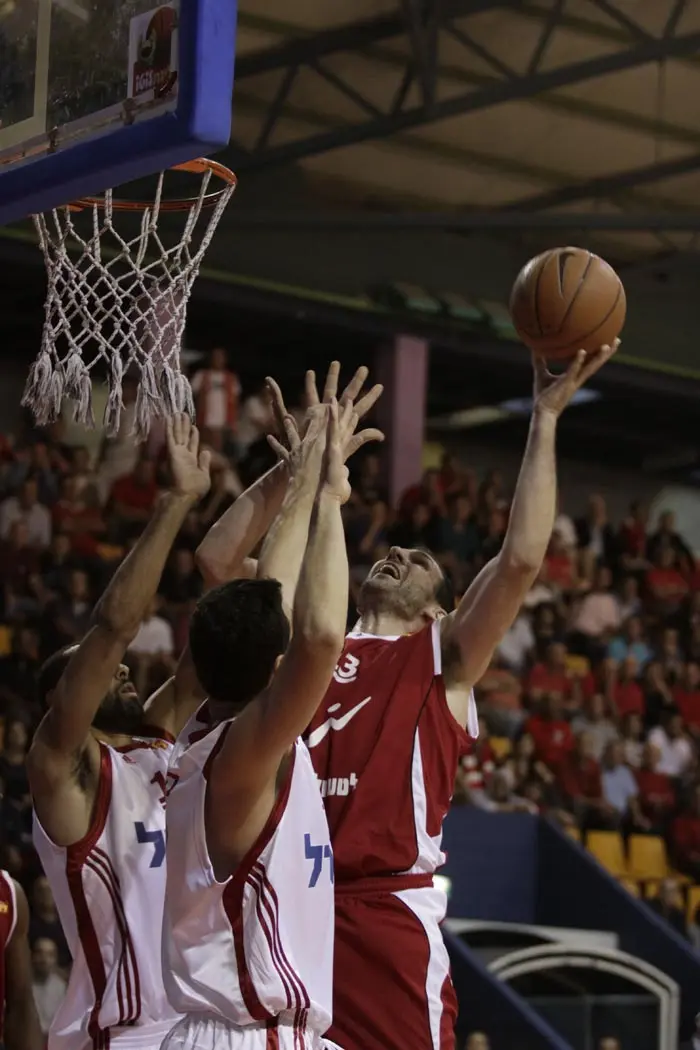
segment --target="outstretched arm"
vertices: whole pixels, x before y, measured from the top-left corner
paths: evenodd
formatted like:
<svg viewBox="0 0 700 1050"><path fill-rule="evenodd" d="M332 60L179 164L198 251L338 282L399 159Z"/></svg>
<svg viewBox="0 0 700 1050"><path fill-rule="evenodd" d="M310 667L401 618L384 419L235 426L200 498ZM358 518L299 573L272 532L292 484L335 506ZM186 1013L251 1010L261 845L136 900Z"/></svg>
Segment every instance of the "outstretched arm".
<svg viewBox="0 0 700 1050"><path fill-rule="evenodd" d="M49 709L36 732L28 758L28 770L35 808L44 828L58 845L69 845L83 837L88 828L99 766L99 748L89 729L155 593L172 544L188 511L209 488L209 454L199 452L198 432L183 415L168 427L168 445L174 481L173 488L163 499L135 547L120 566L96 608L89 631L73 653L49 700Z"/></svg>
<svg viewBox="0 0 700 1050"><path fill-rule="evenodd" d="M327 450L322 481L315 506L294 605L292 641L270 686L231 723L221 750L214 761L209 783L212 804L208 812L208 829L219 854L237 859L257 837L273 806L281 763L312 717L325 694L343 645L348 596L348 566L340 508L350 492L342 457L341 426L335 401L330 408Z"/></svg>
<svg viewBox="0 0 700 1050"><path fill-rule="evenodd" d="M4 1023L6 1050L43 1050L44 1041L33 996L30 950L28 941L29 911L26 896L21 886L13 880L16 906L16 924L11 938L5 949L5 995L6 999Z"/></svg>
<svg viewBox="0 0 700 1050"><path fill-rule="evenodd" d="M441 631L444 668L448 686L459 687L447 692L453 715L463 724L466 720L469 690L488 667L495 649L515 619L526 595L540 571L551 535L555 516L557 485L555 447L558 418L577 390L608 361L618 346L614 347L604 347L591 356L580 351L566 373L556 378L550 375L541 361L535 360L535 399L527 445L517 484L502 551L482 571L469 588L456 611L442 620Z"/></svg>

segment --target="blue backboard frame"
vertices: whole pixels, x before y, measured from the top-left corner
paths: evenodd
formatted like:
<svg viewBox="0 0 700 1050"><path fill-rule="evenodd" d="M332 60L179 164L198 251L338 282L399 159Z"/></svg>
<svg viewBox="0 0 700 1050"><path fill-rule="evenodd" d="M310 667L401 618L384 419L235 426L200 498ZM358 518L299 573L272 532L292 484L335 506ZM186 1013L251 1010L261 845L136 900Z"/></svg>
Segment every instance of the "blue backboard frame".
<svg viewBox="0 0 700 1050"><path fill-rule="evenodd" d="M0 168L0 225L61 205L82 196L93 194L222 148L230 142L237 6L236 0L180 0L178 90L177 104L174 111L160 114L149 120L115 128L92 140L83 140L57 152L43 154L14 167Z"/></svg>

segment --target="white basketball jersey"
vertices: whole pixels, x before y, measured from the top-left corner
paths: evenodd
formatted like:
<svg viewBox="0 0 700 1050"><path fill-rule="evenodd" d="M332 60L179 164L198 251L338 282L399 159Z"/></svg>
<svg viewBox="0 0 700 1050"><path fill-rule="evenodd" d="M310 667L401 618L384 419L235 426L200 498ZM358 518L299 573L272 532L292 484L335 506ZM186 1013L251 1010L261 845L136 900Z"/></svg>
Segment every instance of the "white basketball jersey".
<svg viewBox="0 0 700 1050"><path fill-rule="evenodd" d="M48 1050L104 1050L116 1035L138 1036L139 1032L163 1027L163 1035L178 1018L168 1001L162 981L160 948L165 887L165 803L172 781L168 780L168 761L172 745L161 739L136 740L128 747L116 749L101 744L100 780L91 828L83 840L65 849L54 845L34 815L34 842L52 890L73 961L67 994L52 1023Z"/></svg>
<svg viewBox="0 0 700 1050"><path fill-rule="evenodd" d="M287 777L262 835L230 879L217 883L209 857L203 816L208 769L232 722L225 722L181 752L177 766L177 782L167 802L167 888L163 934L163 967L168 995L173 1006L184 1014L209 1014L241 1027L250 1025L287 1026L294 1029L295 1047L313 1046L312 1036L324 1033L331 1023L334 931L334 872L328 827L316 777L305 744L296 742Z"/></svg>

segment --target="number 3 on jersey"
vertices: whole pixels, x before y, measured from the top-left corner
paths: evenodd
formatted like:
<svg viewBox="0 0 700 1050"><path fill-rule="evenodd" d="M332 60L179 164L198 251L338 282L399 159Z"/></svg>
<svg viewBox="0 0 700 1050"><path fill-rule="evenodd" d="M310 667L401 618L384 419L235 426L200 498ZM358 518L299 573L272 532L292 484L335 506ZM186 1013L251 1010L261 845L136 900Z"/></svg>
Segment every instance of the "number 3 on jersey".
<svg viewBox="0 0 700 1050"><path fill-rule="evenodd" d="M306 859L312 862L312 868L308 884L309 888L313 888L318 882L323 870L324 864L324 860L328 860L328 872L331 883L334 883L334 863L332 850L330 844L313 844L309 834L305 834L304 838Z"/></svg>
<svg viewBox="0 0 700 1050"><path fill-rule="evenodd" d="M163 830L148 831L142 822L135 822L135 826L137 841L141 844L153 846L153 855L149 867L152 868L159 868L163 863L165 859L166 847L165 836Z"/></svg>

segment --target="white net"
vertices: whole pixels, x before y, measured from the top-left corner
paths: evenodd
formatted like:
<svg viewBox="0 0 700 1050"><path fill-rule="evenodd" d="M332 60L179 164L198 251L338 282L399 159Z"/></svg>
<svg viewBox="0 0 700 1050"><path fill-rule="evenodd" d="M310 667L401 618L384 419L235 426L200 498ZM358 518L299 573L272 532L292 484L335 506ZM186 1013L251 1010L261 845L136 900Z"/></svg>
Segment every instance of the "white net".
<svg viewBox="0 0 700 1050"><path fill-rule="evenodd" d="M74 420L92 428L95 424L92 406L93 373L105 371L109 391L103 422L108 436L119 430L122 408L122 379L127 372L139 374L134 429L137 440L144 440L154 419L185 411L194 419L194 405L189 382L180 369L180 353L189 298L203 258L236 185L233 176L217 194L207 194L213 171L204 166L199 195L180 211L179 237L168 223L167 235L157 227L161 213L174 207L162 197L165 173L160 173L153 202L140 216L132 210L124 212L108 190L103 201L79 210L70 205L33 217L47 269L48 286L41 349L30 373L21 403L31 409L38 425L45 425L59 416L64 398L74 401ZM132 226L124 235L117 227L118 219L123 227Z"/></svg>

